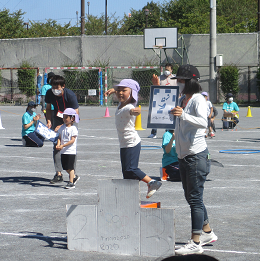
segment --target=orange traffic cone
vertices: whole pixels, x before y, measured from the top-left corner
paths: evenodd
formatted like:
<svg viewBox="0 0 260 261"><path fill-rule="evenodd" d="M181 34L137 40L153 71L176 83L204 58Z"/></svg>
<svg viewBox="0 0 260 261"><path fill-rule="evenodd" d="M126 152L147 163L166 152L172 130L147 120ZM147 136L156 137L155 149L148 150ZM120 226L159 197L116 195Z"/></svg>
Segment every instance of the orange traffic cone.
<svg viewBox="0 0 260 261"><path fill-rule="evenodd" d="M105 117L111 117L109 114L109 110L107 106L106 109L104 118Z"/></svg>
<svg viewBox="0 0 260 261"><path fill-rule="evenodd" d="M5 129L2 125L1 114L0 112L0 129Z"/></svg>
<svg viewBox="0 0 260 261"><path fill-rule="evenodd" d="M135 130L146 130L142 128L141 119L141 112L140 115L136 116L135 126ZM141 105L139 105L139 108L141 108Z"/></svg>

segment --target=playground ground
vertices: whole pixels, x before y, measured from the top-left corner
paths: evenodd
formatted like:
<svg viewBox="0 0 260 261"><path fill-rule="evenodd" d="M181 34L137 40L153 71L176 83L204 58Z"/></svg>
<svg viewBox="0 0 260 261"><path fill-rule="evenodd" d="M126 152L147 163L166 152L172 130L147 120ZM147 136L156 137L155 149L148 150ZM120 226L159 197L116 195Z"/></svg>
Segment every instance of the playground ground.
<svg viewBox="0 0 260 261"><path fill-rule="evenodd" d="M97 204L97 180L102 179L122 179L119 155L119 147L114 122L115 107L109 107L110 117L104 117L106 107L80 107L81 120L79 126L78 151L77 172L81 179L73 190L64 189L65 182L54 186L48 183L54 174L52 158L52 143L47 140L42 148L30 148L21 146L21 119L26 107L22 106L0 106L1 120L4 129L0 129L0 202L1 206L0 223L0 238L1 260L18 260L22 261L47 260L159 260L163 258L113 255L94 252L71 251L67 249L66 230L66 204ZM213 165L205 185L204 200L207 207L211 225L219 238L217 242L204 247L205 253L221 260L236 261L260 259L259 241L260 227L260 203L259 199L260 191L260 154L253 151L244 151L240 154L222 153L218 151L231 149L260 150L260 108L251 108L252 117L247 117L248 107L241 108L240 115L240 122L236 130L222 131L221 108L218 107L219 114L216 123L216 137L212 139L208 138L207 142L212 159L221 163L224 167ZM186 243L190 235L190 213L188 205L185 200L180 182L164 182L162 187L150 200L155 201L160 201L162 207L175 208L176 244ZM162 149L141 150L140 162L139 167L150 176L159 178L159 169L161 165ZM146 128L148 108L142 106L142 126L147 130L139 131L143 145L160 146L164 130L160 128L156 139L148 139L151 130ZM145 184L140 182L140 198L144 201L147 189ZM64 171L65 181L69 178Z"/></svg>

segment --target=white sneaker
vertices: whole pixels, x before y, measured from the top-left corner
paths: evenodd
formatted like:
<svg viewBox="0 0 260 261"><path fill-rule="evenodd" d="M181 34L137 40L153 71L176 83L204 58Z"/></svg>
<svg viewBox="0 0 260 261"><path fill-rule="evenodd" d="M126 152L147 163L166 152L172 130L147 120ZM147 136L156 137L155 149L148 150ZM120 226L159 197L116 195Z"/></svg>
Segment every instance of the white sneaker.
<svg viewBox="0 0 260 261"><path fill-rule="evenodd" d="M217 241L218 238L214 233L212 229L211 233L205 233L203 230L201 235L200 238L200 243L202 246L207 244L212 243L216 241Z"/></svg>
<svg viewBox="0 0 260 261"><path fill-rule="evenodd" d="M155 134L151 134L147 137L150 138L156 138L156 135Z"/></svg>
<svg viewBox="0 0 260 261"><path fill-rule="evenodd" d="M147 184L148 188L148 190L146 198L149 198L161 187L162 183L158 181L153 180L151 181Z"/></svg>
<svg viewBox="0 0 260 261"><path fill-rule="evenodd" d="M175 254L178 255L183 255L194 254L198 254L203 253L204 250L203 249L200 243L199 245L195 244L193 240L189 240L191 241L188 241L188 243L180 248L175 250Z"/></svg>

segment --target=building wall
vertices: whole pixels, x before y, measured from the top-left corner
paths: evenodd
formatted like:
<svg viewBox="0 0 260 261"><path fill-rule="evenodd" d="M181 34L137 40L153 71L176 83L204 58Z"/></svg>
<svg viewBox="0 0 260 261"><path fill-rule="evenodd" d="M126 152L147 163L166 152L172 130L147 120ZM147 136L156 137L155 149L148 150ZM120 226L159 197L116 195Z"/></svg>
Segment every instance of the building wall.
<svg viewBox="0 0 260 261"><path fill-rule="evenodd" d="M179 38L179 47L177 50L180 54L184 51L183 60L174 49L162 50L158 56L153 49L143 49L143 36L138 35L130 36L83 36L63 37L16 39L4 39L0 40L0 67L19 67L24 60L36 67L43 68L53 66L99 66L103 65L116 66L130 66L153 65L159 65L160 61L163 63L169 62L181 64L189 63L198 67L201 75L201 83L203 90L209 91L209 50L210 34L204 35L183 35L183 40ZM247 78L248 66L251 66L251 91L257 95L255 76L258 64L259 51L258 50L258 33L251 33L249 34L217 34L217 54L223 54L224 64L233 64L241 68L240 81L240 87L244 93L247 89ZM212 101L216 101L218 97L211 97Z"/></svg>

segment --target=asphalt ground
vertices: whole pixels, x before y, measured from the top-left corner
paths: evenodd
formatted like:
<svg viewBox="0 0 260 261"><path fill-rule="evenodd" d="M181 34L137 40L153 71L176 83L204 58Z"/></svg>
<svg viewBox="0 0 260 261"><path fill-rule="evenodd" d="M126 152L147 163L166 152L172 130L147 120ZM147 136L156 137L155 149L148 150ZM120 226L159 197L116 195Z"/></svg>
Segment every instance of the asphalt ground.
<svg viewBox="0 0 260 261"><path fill-rule="evenodd" d="M146 260L161 260L162 258L117 255L89 252L71 251L67 249L66 232L66 204L83 204L88 205L97 204L97 180L102 179L122 179L119 155L119 147L114 122L115 107L109 107L109 113L111 117L104 117L106 107L80 107L81 120L79 126L77 173L81 178L73 190L64 189L65 182L55 185L49 184L49 180L53 178L54 172L52 157L52 143L47 140L42 148L34 148L22 147L21 136L21 119L26 107L22 106L0 106L1 120L4 129L0 129L0 202L1 206L0 225L0 250L1 260ZM260 153L250 153L254 151L244 151L240 154L220 153L220 150L236 149L249 150L258 150L260 139L260 108L251 108L252 117L247 117L248 107L241 108L240 115L240 122L236 130L222 131L221 108L218 107L219 114L216 123L217 132L214 138L207 138L207 142L212 159L221 163L224 167L212 165L211 171L205 184L204 201L207 208L211 226L219 239L215 243L204 246L204 253L212 256L220 260L260 260L259 244L260 224L260 177L259 168ZM190 236L190 212L189 207L185 200L180 182L164 182L159 191L152 196L151 201L160 201L162 207L175 208L176 241L178 245L187 242ZM161 165L162 149L141 150L139 166L144 172L153 177L159 178L159 169ZM157 139L148 139L151 129L147 129L139 132L143 145L160 146L162 141L163 129L158 130ZM148 108L142 106L142 127L146 128ZM140 182L140 200L145 200L147 189L145 184ZM68 175L64 172L64 179L68 182Z"/></svg>

